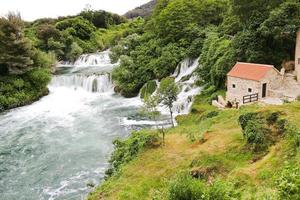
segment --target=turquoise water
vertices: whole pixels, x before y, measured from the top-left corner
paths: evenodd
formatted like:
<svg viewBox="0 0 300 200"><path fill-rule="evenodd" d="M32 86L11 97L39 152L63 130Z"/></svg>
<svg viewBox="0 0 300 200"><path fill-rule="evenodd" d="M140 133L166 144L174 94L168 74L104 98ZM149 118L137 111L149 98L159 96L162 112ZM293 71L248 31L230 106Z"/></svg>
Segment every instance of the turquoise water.
<svg viewBox="0 0 300 200"><path fill-rule="evenodd" d="M135 125L135 121L126 119L135 119L141 102L138 98L126 99L116 95L108 89L106 93L93 93L77 87L63 86L64 82L59 84L50 85L50 94L34 104L0 114L0 199L7 200L65 199L84 199L91 189L87 187L87 183L98 184L103 178L104 172L108 165L109 155L113 149L112 141L117 138L123 138L127 136L131 129L138 129L144 123L140 121ZM57 82L61 81L60 76L65 76L59 74Z"/></svg>

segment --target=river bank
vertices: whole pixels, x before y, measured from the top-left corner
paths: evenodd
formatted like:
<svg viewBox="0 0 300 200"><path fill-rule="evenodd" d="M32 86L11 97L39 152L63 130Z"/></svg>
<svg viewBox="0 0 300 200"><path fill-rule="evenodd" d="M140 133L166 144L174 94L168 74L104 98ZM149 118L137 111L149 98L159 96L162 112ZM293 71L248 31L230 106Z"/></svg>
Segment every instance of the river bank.
<svg viewBox="0 0 300 200"><path fill-rule="evenodd" d="M250 105L239 110L232 109L223 111L219 111L208 104L205 97L200 95L196 99L190 114L177 117L178 127L166 130L165 146L155 147L148 147L140 151L135 158L122 165L118 171L90 194L89 200L103 199L107 200L124 199L136 200L141 199L177 199L180 197L172 198L169 194L195 194L200 192L201 184L207 189L202 191L204 195L212 195L213 193L222 199L271 199L281 199L279 187L274 181L279 177L287 165L300 161L300 155L298 151L294 151L295 147L288 136L283 137L262 154L253 152L245 146L245 141L238 120L240 115L251 112L274 113L282 113L284 119L288 119L289 123L299 127L299 112L300 106L299 102L277 106ZM183 173L197 178L191 180L186 186L185 179L179 179ZM198 184L198 191L192 189L192 184ZM147 130L148 134L156 134L155 130ZM209 196L203 197L203 199L209 199Z"/></svg>
<svg viewBox="0 0 300 200"><path fill-rule="evenodd" d="M11 110L12 109L21 107L31 105L31 104L36 102L40 100L42 98L48 95L49 93L49 89L47 88L45 89L38 95L33 98L22 102L16 105L11 105L7 107L2 109L0 107L0 113L3 112L7 112Z"/></svg>

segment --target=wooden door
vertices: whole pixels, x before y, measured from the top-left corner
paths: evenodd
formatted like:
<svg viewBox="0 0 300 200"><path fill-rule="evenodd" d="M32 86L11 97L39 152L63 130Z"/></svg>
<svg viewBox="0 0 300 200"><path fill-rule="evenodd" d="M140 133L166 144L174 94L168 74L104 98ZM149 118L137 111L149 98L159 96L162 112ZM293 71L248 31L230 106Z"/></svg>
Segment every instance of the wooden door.
<svg viewBox="0 0 300 200"><path fill-rule="evenodd" d="M267 83L264 83L262 86L262 98L265 98L267 94Z"/></svg>

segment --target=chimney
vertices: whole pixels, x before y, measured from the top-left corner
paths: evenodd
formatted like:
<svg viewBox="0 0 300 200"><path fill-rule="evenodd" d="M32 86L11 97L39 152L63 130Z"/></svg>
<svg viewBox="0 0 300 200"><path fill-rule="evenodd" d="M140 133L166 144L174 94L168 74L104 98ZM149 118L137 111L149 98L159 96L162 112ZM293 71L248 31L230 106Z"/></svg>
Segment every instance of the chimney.
<svg viewBox="0 0 300 200"><path fill-rule="evenodd" d="M300 28L297 33L296 45L295 58L295 70L297 74L297 79L300 84Z"/></svg>

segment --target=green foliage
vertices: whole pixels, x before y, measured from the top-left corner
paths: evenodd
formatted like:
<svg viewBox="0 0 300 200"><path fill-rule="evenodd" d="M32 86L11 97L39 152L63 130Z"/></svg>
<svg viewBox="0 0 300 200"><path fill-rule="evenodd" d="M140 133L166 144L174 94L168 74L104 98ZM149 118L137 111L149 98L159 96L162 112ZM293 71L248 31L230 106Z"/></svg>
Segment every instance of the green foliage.
<svg viewBox="0 0 300 200"><path fill-rule="evenodd" d="M248 144L252 145L253 149L256 151L263 150L267 147L267 143L266 132L268 131L261 122L260 122L256 120L250 120L247 124L244 131L244 136Z"/></svg>
<svg viewBox="0 0 300 200"><path fill-rule="evenodd" d="M80 13L80 16L92 23L95 27L100 28L104 28L106 29L113 25L117 25L123 23L124 23L127 21L124 17L101 10L97 11L89 10L84 10L84 11Z"/></svg>
<svg viewBox="0 0 300 200"><path fill-rule="evenodd" d="M240 199L240 194L235 190L233 186L229 181L225 182L219 180L215 180L211 185L208 185L202 181L198 179L192 178L192 176L184 173L185 174L180 174L173 180L169 183L168 190L168 199L171 200L231 200Z"/></svg>
<svg viewBox="0 0 300 200"><path fill-rule="evenodd" d="M169 3L158 15L154 17L154 29L156 33L168 43L173 42L186 42L183 40L188 40L189 35L190 25L194 25L205 26L209 24L213 24L218 25L222 21L222 17L221 13L225 10L225 5L224 1L215 0L211 1L201 1L193 0L189 1L179 0L174 0Z"/></svg>
<svg viewBox="0 0 300 200"><path fill-rule="evenodd" d="M285 135L294 149L297 150L300 146L300 131L298 127L288 124L287 123L285 130Z"/></svg>
<svg viewBox="0 0 300 200"><path fill-rule="evenodd" d="M204 43L200 57L200 62L202 66L199 70L199 75L203 82L213 85L218 88L224 87L226 76L228 72L232 67L236 61L235 56L235 52L231 45L231 41L225 37L219 37L217 33L211 32L208 36Z"/></svg>
<svg viewBox="0 0 300 200"><path fill-rule="evenodd" d="M201 118L201 120L204 120L209 119L215 117L219 115L219 111L210 111L212 112L208 112L208 113L203 115Z"/></svg>
<svg viewBox="0 0 300 200"><path fill-rule="evenodd" d="M157 87L157 85L156 81L150 81L148 82L141 88L140 95L141 98L144 99L152 95L155 91Z"/></svg>
<svg viewBox="0 0 300 200"><path fill-rule="evenodd" d="M159 143L159 139L158 135L151 133L143 131L139 131L141 132L133 132L129 138L123 141L119 140L115 140L113 143L115 149L110 158L109 162L111 165L111 169L107 170L106 174L107 176L111 176L112 175L120 170L121 166L129 162L134 158L142 151L146 148L156 147Z"/></svg>
<svg viewBox="0 0 300 200"><path fill-rule="evenodd" d="M298 165L296 164L292 165L290 165L286 166L282 172L279 175L276 180L276 186L277 188L279 193L280 199L289 200L299 200L300 198L299 193L300 195L300 169Z"/></svg>
<svg viewBox="0 0 300 200"><path fill-rule="evenodd" d="M87 20L82 17L74 17L76 18L71 18L61 21L56 24L56 28L61 31L71 28L75 30L71 32L72 35L79 38L80 39L84 40L89 39L91 34L95 31L95 26Z"/></svg>
<svg viewBox="0 0 300 200"><path fill-rule="evenodd" d="M11 74L21 74L26 72L32 69L34 63L33 62L32 58L34 55L34 49L28 39L24 37L23 30L23 22L19 15L9 14L7 18L3 17L0 18L0 69L1 74L0 75L4 75L8 73Z"/></svg>
<svg viewBox="0 0 300 200"><path fill-rule="evenodd" d="M11 108L24 105L31 102L45 94L47 91L47 85L51 79L50 74L50 69L56 61L55 55L52 53L48 54L34 48L29 40L23 35L23 22L18 15L10 14L5 18L0 18L0 68L1 66L0 75L0 111Z"/></svg>
<svg viewBox="0 0 300 200"><path fill-rule="evenodd" d="M24 105L32 102L37 99L43 95L47 92L47 87L46 87L49 82L51 78L49 69L42 68L38 69L38 68L30 71L22 75L10 76L4 76L0 77L0 111Z"/></svg>
<svg viewBox="0 0 300 200"><path fill-rule="evenodd" d="M279 120L280 114L279 112L266 113L262 113L250 112L240 116L238 121L243 131L243 135L246 140L248 145L255 151L261 151L266 149L270 145L274 143L282 134L286 132L286 120L280 119Z"/></svg>
<svg viewBox="0 0 300 200"><path fill-rule="evenodd" d="M179 94L179 89L174 80L174 78L166 77L168 78L162 79L162 80L159 87L157 92L158 98L158 102L165 106L169 109L170 113L171 121L174 128L173 116L173 112L172 110L173 106L173 103L177 100L178 92Z"/></svg>
<svg viewBox="0 0 300 200"><path fill-rule="evenodd" d="M274 112L272 113L268 116L266 120L267 120L268 125L270 125L275 124L278 120L281 114L280 112Z"/></svg>
<svg viewBox="0 0 300 200"><path fill-rule="evenodd" d="M241 126L244 131L249 121L253 120L257 120L258 118L258 113L256 113L250 112L252 113L247 113L243 115L242 114L239 118L239 123Z"/></svg>
<svg viewBox="0 0 300 200"><path fill-rule="evenodd" d="M196 179L193 179L190 175L186 174L182 174L184 175L180 175L173 180L169 185L168 192L169 196L168 197L169 200L203 200L208 199L207 196L208 191L207 190L207 186L202 182Z"/></svg>

